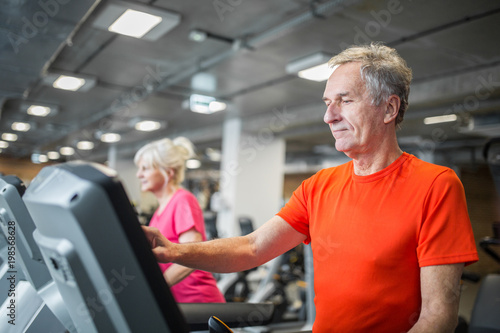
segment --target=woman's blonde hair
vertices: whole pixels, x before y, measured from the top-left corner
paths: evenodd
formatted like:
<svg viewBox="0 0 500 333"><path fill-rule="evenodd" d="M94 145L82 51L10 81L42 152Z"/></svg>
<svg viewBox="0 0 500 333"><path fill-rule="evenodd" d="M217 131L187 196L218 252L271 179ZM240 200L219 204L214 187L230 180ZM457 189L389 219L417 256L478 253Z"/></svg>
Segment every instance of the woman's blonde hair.
<svg viewBox="0 0 500 333"><path fill-rule="evenodd" d="M195 156L195 150L194 146L190 140L184 137L178 137L173 140L166 138L151 142L139 149L135 155L134 162L137 166L140 161L146 166L156 168L165 173L169 169L174 170L174 174L173 181L175 185L179 185L184 180L185 174L185 161Z"/></svg>

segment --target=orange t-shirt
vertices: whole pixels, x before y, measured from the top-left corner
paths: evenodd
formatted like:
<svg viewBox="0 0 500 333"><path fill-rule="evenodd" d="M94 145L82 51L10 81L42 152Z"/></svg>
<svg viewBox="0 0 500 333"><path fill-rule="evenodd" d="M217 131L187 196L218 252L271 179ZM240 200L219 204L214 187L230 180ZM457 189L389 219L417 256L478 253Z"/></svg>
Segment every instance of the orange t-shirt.
<svg viewBox="0 0 500 333"><path fill-rule="evenodd" d="M420 267L463 262L469 264L478 260L472 229L468 215L463 187L459 179L451 169L422 161L412 155L404 153L387 168L368 176L358 176L354 174L352 161L340 166L322 170L302 183L278 215L298 231L307 236L306 243L311 242L314 261L314 272L316 316L313 332L407 332L418 319L421 305L420 282Z"/></svg>

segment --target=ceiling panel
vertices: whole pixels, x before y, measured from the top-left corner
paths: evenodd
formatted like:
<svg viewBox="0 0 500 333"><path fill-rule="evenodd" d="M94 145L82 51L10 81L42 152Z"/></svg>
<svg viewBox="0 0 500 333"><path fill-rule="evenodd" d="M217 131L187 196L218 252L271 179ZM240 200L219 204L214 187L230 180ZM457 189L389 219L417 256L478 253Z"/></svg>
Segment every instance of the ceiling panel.
<svg viewBox="0 0 500 333"><path fill-rule="evenodd" d="M286 0L266 1L232 1L224 8L211 1L180 0L134 1L181 14L181 24L156 41L138 40L95 28L93 22L108 2L86 0L44 9L35 1L1 1L0 16L0 101L3 105L0 115L0 133L8 132L14 119L29 121L34 125L32 131L19 135L19 140L2 151L2 155L28 159L32 152L42 152L74 143L83 138L95 141L96 149L77 156L98 161L105 159L111 146L98 141L99 132L112 129L122 134L122 141L114 146L118 152L129 156L134 149L150 140L164 136L187 135L199 146L220 146L222 123L228 118L241 115L245 129L255 131L273 116L273 110L289 110L297 117L279 134L286 139L289 155L315 158L332 153L333 140L322 120L324 109L321 100L324 84L302 80L285 71L287 63L319 51L333 54L354 43L381 41L396 48L413 69L412 102L407 119L399 135L407 146L418 146L420 140L434 140L435 128L423 125L423 116L442 114L457 104L476 98L479 105L460 114L463 119L484 113L499 114L500 78L499 62L500 52L498 25L500 17L500 3L483 0L403 1L367 0L325 1ZM43 84L45 69L49 72L64 71L96 76L97 85L85 93L61 91ZM192 93L207 93L226 100L230 107L221 113L206 115L190 112L184 103ZM492 132L464 132L455 124L438 125L446 135L446 144L458 149L469 149ZM56 116L40 119L27 116L20 106L28 101L58 105L60 110ZM131 126L132 121L151 118L166 124L161 131L150 133L137 132ZM211 35L205 42L198 43L188 39L191 29L202 29ZM487 97L479 100L475 92L482 78L490 81ZM201 73L213 76L215 83L195 86L192 79ZM27 35L26 25L43 19L45 14L47 22L39 22L36 35ZM25 39L17 39L17 50L12 41L14 34Z"/></svg>

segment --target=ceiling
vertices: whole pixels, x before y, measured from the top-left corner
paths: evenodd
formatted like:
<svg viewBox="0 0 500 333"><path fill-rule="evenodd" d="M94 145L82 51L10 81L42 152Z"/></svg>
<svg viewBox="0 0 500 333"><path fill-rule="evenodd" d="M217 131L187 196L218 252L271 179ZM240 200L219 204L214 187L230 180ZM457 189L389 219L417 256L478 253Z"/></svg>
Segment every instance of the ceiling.
<svg viewBox="0 0 500 333"><path fill-rule="evenodd" d="M138 1L134 2L180 14L180 24L155 41L127 37L97 28L95 24L108 2L91 0L48 0L42 1L0 0L0 133L13 133L12 122L27 122L32 126L28 132L15 132L19 138L1 151L0 156L29 159L33 153L44 153L65 146L75 147L76 153L67 159L85 159L103 162L108 158L110 150L124 158L131 157L140 146L154 139L184 135L194 142L202 159L209 160L204 154L207 148L221 149L222 122L232 117L241 117L245 133L257 138L266 133L287 139L287 163L297 162L315 164L339 155L333 148L334 140L322 120L324 109L321 99L325 83L305 80L286 72L286 64L319 51L332 55L349 45L379 41L395 48L406 59L414 74L410 97L410 107L399 133L401 147L410 152L435 154L445 163L456 164L476 158L488 137L500 135L500 2L485 0L404 0L326 1L280 0L266 1L220 0L209 1L177 0ZM59 90L46 83L48 75L63 72L90 76L96 78L96 85L85 92ZM228 110L208 115L191 112L185 102L193 92L210 95L227 102ZM43 118L27 115L26 108L30 103L57 106L57 113ZM139 132L132 127L138 119L159 120L164 126L156 132ZM455 122L424 125L424 117L452 114L459 116ZM123 139L114 145L99 142L99 134L108 131L119 133ZM202 43L187 38L194 28L208 32L208 38ZM77 150L76 143L81 140L93 141L95 145L92 151ZM203 76L211 78L213 84L197 84Z"/></svg>

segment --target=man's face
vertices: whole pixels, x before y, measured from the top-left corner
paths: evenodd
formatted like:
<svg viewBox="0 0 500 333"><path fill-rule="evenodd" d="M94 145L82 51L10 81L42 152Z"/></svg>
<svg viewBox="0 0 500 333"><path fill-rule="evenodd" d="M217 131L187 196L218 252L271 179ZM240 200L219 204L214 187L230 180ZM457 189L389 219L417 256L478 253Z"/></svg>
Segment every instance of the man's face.
<svg viewBox="0 0 500 333"><path fill-rule="evenodd" d="M324 121L328 124L336 141L335 146L337 150L346 153L349 157L354 158L359 154L370 153L380 145L380 140L383 140L384 118L384 114L383 107L376 107L371 104L371 98L361 79L359 62L353 62L338 66L328 80L325 89L323 99L327 107L324 117Z"/></svg>

